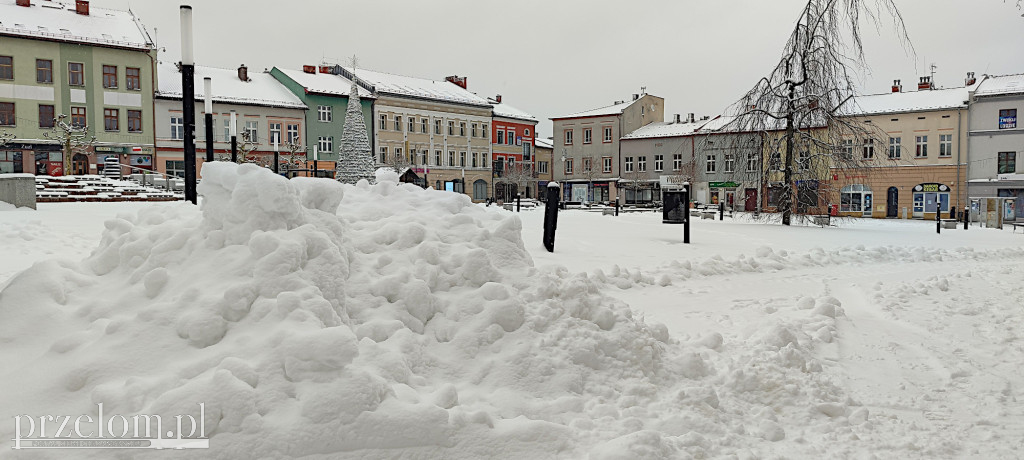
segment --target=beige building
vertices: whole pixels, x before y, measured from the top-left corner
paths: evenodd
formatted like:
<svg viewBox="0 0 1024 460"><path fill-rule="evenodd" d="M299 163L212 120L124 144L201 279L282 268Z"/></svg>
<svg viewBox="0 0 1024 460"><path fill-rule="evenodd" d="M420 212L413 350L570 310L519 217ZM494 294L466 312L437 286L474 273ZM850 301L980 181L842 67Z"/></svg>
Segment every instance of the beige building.
<svg viewBox="0 0 1024 460"><path fill-rule="evenodd" d="M650 123L664 121L664 98L645 94L634 94L631 101L619 101L609 106L559 117L552 118L554 139L553 153L555 164L553 178L562 184L563 199L567 201L584 201L613 202L620 194L620 183L625 177L623 160L620 154L620 138ZM649 187L653 190L653 182Z"/></svg>
<svg viewBox="0 0 1024 460"><path fill-rule="evenodd" d="M486 201L491 185L489 127L491 120L491 106L486 99L465 90L466 78L448 77L446 82L370 71L359 69L356 74L361 84L376 96L373 111L373 132L375 155L378 165L408 166L422 185L469 195L475 201ZM346 68L342 73L347 79L351 77Z"/></svg>
<svg viewBox="0 0 1024 460"><path fill-rule="evenodd" d="M838 215L880 218L911 218L934 219L937 211L946 219L955 209L962 209L967 200L966 181L968 115L968 88L932 89L930 82L922 81L917 92L904 92L897 83L891 93L857 97L856 102L856 117L877 127L883 139L871 140L846 140L845 150L872 162L871 167L855 170L834 171L832 180L839 193Z"/></svg>
<svg viewBox="0 0 1024 460"><path fill-rule="evenodd" d="M548 138L537 138L535 141L535 158L538 198L543 199L546 197L545 192L547 184L553 180L553 168L555 164L553 162L553 140Z"/></svg>

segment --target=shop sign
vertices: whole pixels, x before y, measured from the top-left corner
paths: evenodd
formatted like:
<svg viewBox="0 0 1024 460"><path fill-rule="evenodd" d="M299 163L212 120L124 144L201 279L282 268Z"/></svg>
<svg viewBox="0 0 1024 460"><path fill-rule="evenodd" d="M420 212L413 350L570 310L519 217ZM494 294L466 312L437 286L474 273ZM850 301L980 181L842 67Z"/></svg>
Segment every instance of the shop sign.
<svg viewBox="0 0 1024 460"><path fill-rule="evenodd" d="M915 191L922 192L949 192L949 187L943 184L935 183L926 183L924 184L920 184L914 188Z"/></svg>
<svg viewBox="0 0 1024 460"><path fill-rule="evenodd" d="M1012 129L1016 128L1016 117L1017 113L1016 109L1005 109L999 111L999 129Z"/></svg>
<svg viewBox="0 0 1024 460"><path fill-rule="evenodd" d="M709 185L710 188L737 188L739 185L735 182L730 181L728 182L710 182Z"/></svg>
<svg viewBox="0 0 1024 460"><path fill-rule="evenodd" d="M130 163L132 166L147 167L152 167L152 156L148 155L130 155Z"/></svg>
<svg viewBox="0 0 1024 460"><path fill-rule="evenodd" d="M99 146L97 145L94 149L95 152L100 153L128 153L128 148L124 147Z"/></svg>

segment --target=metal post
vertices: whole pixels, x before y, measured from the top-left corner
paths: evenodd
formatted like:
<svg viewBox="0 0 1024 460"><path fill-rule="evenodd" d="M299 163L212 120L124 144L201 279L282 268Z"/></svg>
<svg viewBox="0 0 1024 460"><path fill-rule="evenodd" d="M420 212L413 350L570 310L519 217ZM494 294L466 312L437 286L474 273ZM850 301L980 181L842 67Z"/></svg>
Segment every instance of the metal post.
<svg viewBox="0 0 1024 460"><path fill-rule="evenodd" d="M213 136L214 130L212 108L212 81L211 77L204 77L204 105L205 117L206 155L206 161L210 162L214 161L214 141Z"/></svg>
<svg viewBox="0 0 1024 460"><path fill-rule="evenodd" d="M543 243L548 252L553 252L554 248L555 234L557 226L558 205L560 190L557 182L550 182L547 187L547 195L545 213Z"/></svg>
<svg viewBox="0 0 1024 460"><path fill-rule="evenodd" d="M719 213L720 221L723 221L724 219L724 203L721 203L720 201L719 208Z"/></svg>
<svg viewBox="0 0 1024 460"><path fill-rule="evenodd" d="M279 147L278 140L275 136L273 146L273 170L275 174L279 174Z"/></svg>
<svg viewBox="0 0 1024 460"><path fill-rule="evenodd" d="M519 195L517 195L516 200L516 211L517 213L520 212L521 200L521 196Z"/></svg>
<svg viewBox="0 0 1024 460"><path fill-rule="evenodd" d="M192 8L188 5L182 5L180 9L182 50L182 78L183 98L182 103L184 131L184 151L185 199L197 205L196 174L195 118L194 91L194 63L192 39Z"/></svg>
<svg viewBox="0 0 1024 460"><path fill-rule="evenodd" d="M683 201L682 205L685 206L683 233L683 240L684 244L690 244L690 221L691 217L690 212L690 189L689 183L684 183L683 192Z"/></svg>
<svg viewBox="0 0 1024 460"><path fill-rule="evenodd" d="M237 115L235 111L231 109L230 116L230 120L229 124L231 147L231 160L233 163L237 163Z"/></svg>
<svg viewBox="0 0 1024 460"><path fill-rule="evenodd" d="M620 197L616 196L615 205L615 216L618 216L619 214L620 206L619 202L619 198Z"/></svg>
<svg viewBox="0 0 1024 460"><path fill-rule="evenodd" d="M936 209L936 226L937 234L942 232L941 231L941 224L942 226L941 219L941 209Z"/></svg>
<svg viewBox="0 0 1024 460"><path fill-rule="evenodd" d="M970 218L970 214L969 205L965 205L963 215L964 230L967 230L969 225Z"/></svg>
<svg viewBox="0 0 1024 460"><path fill-rule="evenodd" d="M318 177L318 145L314 145L313 148L313 177Z"/></svg>

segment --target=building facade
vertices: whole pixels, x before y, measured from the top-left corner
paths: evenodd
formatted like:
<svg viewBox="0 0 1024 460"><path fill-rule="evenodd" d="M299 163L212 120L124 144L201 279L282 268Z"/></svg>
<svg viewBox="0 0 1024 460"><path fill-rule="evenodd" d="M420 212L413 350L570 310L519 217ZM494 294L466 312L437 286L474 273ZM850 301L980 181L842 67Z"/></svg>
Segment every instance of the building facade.
<svg viewBox="0 0 1024 460"><path fill-rule="evenodd" d="M43 175L100 174L107 156L116 156L119 163L143 169L152 168L154 149L153 95L155 83L155 47L144 26L130 12L91 8L88 1L67 2L53 1L4 0L0 8L0 134L12 134L14 138L1 148L0 172L23 172ZM84 128L80 143L61 143L58 139L68 132L60 127Z"/></svg>
<svg viewBox="0 0 1024 460"><path fill-rule="evenodd" d="M321 171L320 175L326 177L334 177L334 168L339 157L340 145L344 129L345 114L347 110L351 81L341 75L338 66L316 66L306 65L302 71L274 68L269 73L286 87L308 107L305 120L306 132L306 143L313 158L314 149L318 161L317 168ZM359 94L364 118L371 144L374 145L373 114L373 104L375 99L369 91L360 86Z"/></svg>
<svg viewBox="0 0 1024 460"><path fill-rule="evenodd" d="M967 166L968 185L973 215L977 216L980 211L1001 213L1003 221L1024 218L1024 166L1020 160L1024 146L1024 130L1018 122L1018 112L1024 109L1024 74L986 77L970 95L971 103L969 129L970 160ZM997 206L1001 209L990 209Z"/></svg>
<svg viewBox="0 0 1024 460"><path fill-rule="evenodd" d="M534 142L535 149L534 158L536 173L538 199L542 199L546 198L546 191L547 184L553 180L553 168L555 164L553 161L553 140L549 138L543 138L535 137Z"/></svg>
<svg viewBox="0 0 1024 460"><path fill-rule="evenodd" d="M268 73L250 74L244 65L235 70L195 66L196 175L201 178L201 168L206 156L205 98L204 77L210 77L212 82L214 156L215 160L230 159L231 111L236 113L236 137L238 146L238 160L272 168L275 146L281 163L278 171L292 171L291 175L305 175L312 165L311 151L306 142L306 105ZM160 85L156 97L156 171L171 176L184 177L184 133L182 103L182 77L176 65L162 62L158 64ZM322 167L333 169L333 165L317 165Z"/></svg>
<svg viewBox="0 0 1024 460"><path fill-rule="evenodd" d="M500 200L509 200L518 195L528 198L537 197L535 147L534 142L536 134L537 119L530 114L502 102L499 94L493 101L493 113L491 131L493 197Z"/></svg>
<svg viewBox="0 0 1024 460"><path fill-rule="evenodd" d="M696 133L706 120L696 121L689 117L682 119L677 114L671 122L653 122L621 137L621 155L623 159L623 171L631 180L623 183L626 199L624 203L650 203L663 201L662 195L664 191L680 189L684 183L696 184L697 175L693 155L694 147L698 137ZM693 200L701 200L697 195L693 195ZM638 183L634 185L631 181L635 179Z"/></svg>
<svg viewBox="0 0 1024 460"><path fill-rule="evenodd" d="M563 199L567 201L590 202L613 202L622 194L620 181L628 180L632 183L638 183L634 178L626 178L624 159L620 156L620 140L623 136L651 123L664 121L664 102L662 98L644 93L634 95L631 101L619 101L610 106L553 118L555 163L562 162L554 168L554 179L562 184ZM633 190L633 196L645 196L655 189L652 183L639 190Z"/></svg>

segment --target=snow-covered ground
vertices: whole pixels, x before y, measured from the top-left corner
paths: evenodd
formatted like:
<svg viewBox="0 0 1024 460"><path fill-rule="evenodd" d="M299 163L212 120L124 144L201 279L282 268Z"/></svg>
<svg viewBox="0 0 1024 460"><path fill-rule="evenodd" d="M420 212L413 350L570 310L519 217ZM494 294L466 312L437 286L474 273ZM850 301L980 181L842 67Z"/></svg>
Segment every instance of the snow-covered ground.
<svg viewBox="0 0 1024 460"><path fill-rule="evenodd" d="M554 254L541 247L543 210L514 213L472 204L463 197L388 183L353 187L317 180L285 180L254 167L225 166L204 172L202 212L189 204L101 203L40 204L38 212L0 208L0 439L13 438L15 414L93 414L101 401L109 414L196 414L194 404L205 402L210 451L174 452L188 458L665 458L1016 458L1024 448L1024 338L1020 333L1024 320L1024 234L975 227L935 233L934 222L846 220L837 227L782 227L743 219L694 220L691 245L681 244L682 226L661 224L660 213L633 213L615 217L581 211L561 212ZM110 458L113 451L9 451L14 458Z"/></svg>

